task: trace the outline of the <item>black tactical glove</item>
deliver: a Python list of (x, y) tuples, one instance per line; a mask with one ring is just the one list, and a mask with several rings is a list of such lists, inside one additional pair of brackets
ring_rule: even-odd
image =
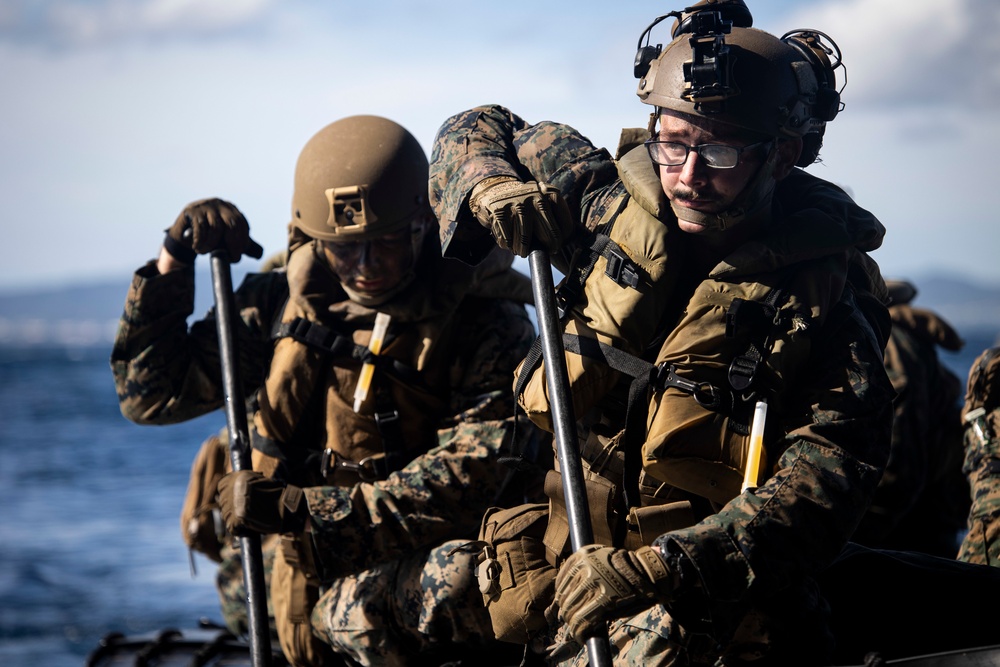
[(164, 245), (169, 253), (178, 261), (188, 264), (193, 264), (196, 254), (208, 254), (218, 249), (226, 249), (230, 262), (238, 262), (242, 254), (257, 258), (262, 255), (262, 248), (250, 239), (248, 223), (241, 212), (232, 204), (221, 199), (211, 198), (193, 202), (185, 207), (171, 227), (167, 229)]
[(281, 483), (252, 470), (244, 470), (228, 473), (220, 479), (217, 489), (220, 509), (228, 531), (236, 536), (245, 536), (253, 532), (262, 534), (299, 532), (303, 530), (308, 513), (302, 490), (298, 487)]
[(569, 208), (558, 190), (546, 184), (532, 181), (524, 183), (509, 177), (494, 177), (483, 180), (473, 188), (469, 198), (470, 209), (482, 225), (491, 231), (498, 245), (524, 258), (534, 249), (545, 249), (553, 252), (559, 250), (572, 233), (574, 225)]
[(670, 598), (677, 585), (676, 575), (658, 552), (650, 547), (644, 546), (635, 551), (599, 545), (588, 545), (571, 555), (559, 569), (556, 579), (555, 606), (558, 611), (558, 619), (566, 624), (569, 634), (580, 643), (592, 636), (610, 620), (632, 615)]

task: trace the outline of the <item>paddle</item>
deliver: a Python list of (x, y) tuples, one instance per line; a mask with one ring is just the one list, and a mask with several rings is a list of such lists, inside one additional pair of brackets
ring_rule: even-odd
[[(239, 362), (234, 324), (236, 313), (230, 266), (227, 250), (215, 250), (210, 258), (217, 327), (231, 462), (234, 471), (252, 469), (246, 409), (239, 374)], [(247, 605), (251, 659), (253, 667), (269, 667), (271, 663), (270, 631), (268, 621), (265, 582), (260, 536), (256, 534), (239, 538), (245, 589), (247, 593)], [(250, 254), (259, 258), (263, 251), (255, 244)]]
[[(578, 445), (569, 383), (554, 296), (554, 285), (548, 253), (543, 250), (532, 250), (528, 258), (537, 318), (539, 326), (547, 385), (552, 413), (557, 454), (563, 481), (563, 486), (568, 517), (571, 546), (574, 552), (594, 542), (582, 466)], [(605, 634), (587, 639), (588, 662), (594, 667), (610, 667), (612, 663), (608, 638)]]

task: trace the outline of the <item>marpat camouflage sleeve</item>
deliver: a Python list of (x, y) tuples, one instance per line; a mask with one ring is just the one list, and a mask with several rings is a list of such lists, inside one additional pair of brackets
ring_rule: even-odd
[(576, 220), (580, 220), (587, 196), (616, 179), (618, 169), (607, 150), (595, 147), (588, 139), (569, 126), (551, 122), (530, 125), (503, 106), (480, 106), (451, 117), (441, 126), (435, 139), (430, 166), (430, 200), (439, 221), (442, 245), (446, 255), (471, 263), (479, 262), (494, 245), (489, 233), (472, 216), (467, 204), (468, 195), (476, 184), (488, 177), (507, 175), (526, 181), (545, 182), (559, 189)]
[[(223, 403), (217, 332), (213, 312), (188, 327), (187, 320), (194, 308), (194, 268), (159, 275), (154, 261), (134, 273), (126, 299), (111, 357), (111, 365), (122, 414), (138, 424), (166, 424), (182, 422), (218, 409)], [(270, 323), (276, 309), (282, 307), (285, 277), (282, 272), (248, 275), (236, 293), (240, 375), (246, 397), (250, 396), (262, 380), (271, 357)]]
[(507, 301), (481, 300), (472, 311), (464, 312), (461, 322), (466, 349), (456, 351), (456, 363), (453, 369), (452, 414), (438, 430), (438, 446), (419, 456), (386, 480), (346, 487), (318, 487), (305, 489), (311, 516), (311, 531), (315, 551), (327, 577), (335, 578), (453, 539), (475, 539), (485, 509), (494, 504), (507, 469), (496, 461), (512, 430), (514, 407), (512, 392), (513, 370), (527, 353), (535, 332), (524, 308)]
[[(736, 622), (752, 604), (768, 597), (769, 592), (782, 590), (800, 577), (814, 575), (836, 556), (850, 537), (872, 497), (889, 454), (893, 390), (875, 342), (869, 340), (853, 320), (833, 334), (823, 337), (810, 360), (814, 369), (796, 390), (795, 399), (776, 428), (785, 434), (773, 475), (753, 493), (742, 493), (716, 513), (690, 528), (665, 534), (656, 541), (672, 552), (683, 552), (695, 566), (701, 591), (694, 597), (709, 608), (715, 627)], [(692, 610), (670, 609), (681, 619)]]

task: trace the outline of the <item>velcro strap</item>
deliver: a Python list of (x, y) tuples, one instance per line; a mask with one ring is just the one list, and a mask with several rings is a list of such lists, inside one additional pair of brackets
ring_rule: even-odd
[(176, 240), (170, 236), (168, 232), (165, 236), (163, 243), (164, 247), (173, 258), (182, 263), (190, 265), (194, 263), (197, 255), (195, 251), (190, 247)]
[(664, 559), (659, 555), (658, 551), (647, 546), (643, 546), (633, 552), (646, 572), (652, 582), (660, 588), (662, 582), (672, 578), (671, 573)]

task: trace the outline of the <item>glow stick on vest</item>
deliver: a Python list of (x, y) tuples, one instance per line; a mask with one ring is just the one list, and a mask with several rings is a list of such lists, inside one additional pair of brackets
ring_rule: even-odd
[(749, 447), (741, 493), (750, 488), (756, 488), (762, 448), (762, 443), (767, 411), (767, 404), (765, 400), (756, 402), (751, 428)]
[[(357, 412), (368, 394), (374, 370), (374, 365), (366, 361), (362, 366), (354, 394), (353, 410)], [(380, 354), (383, 341), (391, 318), (388, 314), (379, 312), (376, 316), (368, 348), (371, 353), (375, 355)]]
[(985, 422), (986, 411), (984, 407), (980, 407), (967, 413), (964, 419), (966, 424), (971, 424), (978, 439), (980, 444), (984, 446), (989, 444), (990, 438), (987, 432), (987, 428)]

